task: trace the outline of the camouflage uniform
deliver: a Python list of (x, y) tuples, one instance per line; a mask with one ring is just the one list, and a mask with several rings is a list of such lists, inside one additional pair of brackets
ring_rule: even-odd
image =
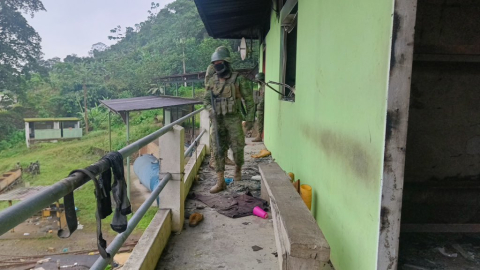
[[(213, 137), (212, 137), (214, 133), (213, 126), (211, 126), (210, 129), (210, 157), (209, 166), (213, 168), (215, 168), (215, 153), (213, 150), (213, 142), (214, 144)], [(205, 88), (207, 88), (207, 84), (210, 79), (211, 78), (212, 78), (215, 73), (215, 70), (213, 64), (210, 64), (207, 68), (204, 82)], [(231, 160), (228, 157), (228, 149), (225, 153), (225, 164), (232, 166), (236, 164)]]
[[(220, 141), (216, 144), (216, 135), (212, 135), (213, 147), (215, 154), (215, 168), (216, 172), (223, 172), (225, 169), (225, 153), (230, 145), (233, 152), (235, 164), (240, 168), (244, 163), (244, 152), (245, 140), (242, 125), (243, 118), (240, 107), (242, 97), (245, 102), (247, 111), (246, 121), (254, 121), (254, 107), (253, 96), (250, 88), (245, 85), (245, 80), (236, 72), (232, 72), (225, 78), (225, 82), (221, 82), (216, 74), (208, 80), (204, 102), (206, 109), (212, 110), (211, 98), (212, 92), (216, 103), (216, 118), (218, 129), (218, 137)], [(218, 102), (223, 98), (224, 102)], [(219, 149), (216, 149), (218, 144)]]
[(256, 121), (257, 125), (257, 130), (258, 132), (256, 138), (254, 138), (253, 142), (261, 142), (262, 140), (262, 135), (264, 128), (264, 106), (265, 102), (264, 91), (264, 86), (262, 85), (259, 90), (257, 109), (256, 115), (257, 117)]

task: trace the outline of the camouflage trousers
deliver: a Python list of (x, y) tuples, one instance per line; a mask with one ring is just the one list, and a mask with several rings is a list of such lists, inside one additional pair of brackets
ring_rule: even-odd
[(256, 114), (257, 118), (256, 120), (257, 124), (258, 133), (260, 137), (263, 132), (264, 128), (264, 97), (262, 96), (260, 96), (259, 102), (257, 106), (257, 110)]
[(215, 168), (216, 172), (221, 172), (225, 171), (225, 153), (227, 153), (229, 147), (232, 149), (234, 161), (237, 166), (242, 166), (244, 163), (244, 153), (245, 139), (242, 124), (242, 117), (240, 114), (224, 115), (217, 116), (218, 135), (219, 143), (216, 142), (217, 137), (215, 135), (215, 128), (213, 128), (212, 137), (212, 147), (215, 157)]

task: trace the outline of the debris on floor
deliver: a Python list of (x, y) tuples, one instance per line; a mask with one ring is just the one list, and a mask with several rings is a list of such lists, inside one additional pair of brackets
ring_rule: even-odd
[(432, 270), (467, 270), (480, 269), (480, 235), (473, 233), (402, 233), (400, 238), (399, 269)]
[(271, 152), (266, 149), (262, 149), (258, 154), (250, 156), (253, 158), (263, 158), (271, 155)]
[(258, 198), (252, 196), (248, 191), (246, 194), (238, 195), (225, 195), (221, 196), (217, 195), (209, 195), (195, 194), (195, 199), (200, 201), (204, 203), (211, 208), (215, 208), (217, 212), (224, 215), (232, 218), (236, 218), (248, 216), (254, 214), (253, 209), (258, 206), (262, 211), (268, 210), (268, 204), (265, 200)]
[(189, 225), (190, 227), (194, 227), (198, 225), (203, 219), (203, 215), (199, 213), (194, 213), (190, 215), (189, 220)]
[(263, 249), (263, 248), (256, 245), (252, 246), (252, 248), (253, 251), (258, 251)]

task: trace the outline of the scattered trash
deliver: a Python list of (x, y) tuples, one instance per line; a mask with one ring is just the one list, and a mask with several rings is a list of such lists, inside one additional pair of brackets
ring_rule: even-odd
[(72, 268), (78, 265), (78, 263), (74, 263), (73, 265), (64, 265), (59, 268)]
[(65, 253), (69, 251), (69, 249), (68, 248), (64, 248), (62, 251)]
[(56, 250), (52, 247), (48, 247), (47, 251), (49, 252), (53, 252)]
[(466, 260), (471, 261), (475, 261), (474, 255), (469, 252), (467, 252), (458, 244), (452, 244), (452, 247), (462, 255)]
[(37, 226), (41, 224), (38, 222), (33, 225), (37, 225)]
[(49, 217), (45, 218), (49, 220), (52, 219), (52, 216), (48, 216)]
[(75, 206), (75, 211), (78, 211), (78, 207)]
[(257, 206), (256, 205), (253, 209), (253, 214), (264, 219), (268, 218), (268, 213), (267, 213), (261, 208)]
[(31, 233), (25, 233), (22, 235), (27, 236), (31, 235), (29, 234)]
[(254, 175), (256, 176), (252, 176), (251, 179), (253, 180), (260, 181), (261, 179), (261, 175)]
[(48, 233), (53, 233), (53, 230), (49, 230)]
[(264, 249), (263, 248), (256, 245), (254, 245), (253, 247), (252, 245), (252, 250), (256, 252), (257, 251)]
[(99, 252), (89, 252), (88, 255), (95, 255)]
[(84, 225), (80, 224), (77, 225), (77, 230), (82, 230), (84, 227)]
[(248, 225), (252, 223), (250, 222), (244, 222), (241, 224), (246, 225)]
[(261, 158), (266, 157), (271, 155), (271, 152), (266, 149), (262, 149), (259, 153), (260, 154), (250, 156), (253, 158)]
[(198, 225), (203, 219), (203, 215), (199, 213), (193, 213), (189, 218), (189, 225), (190, 227), (194, 227)]
[(446, 252), (444, 247), (438, 247), (437, 250), (443, 255), (450, 258), (455, 258), (459, 255), (456, 253), (448, 253)]
[(225, 178), (225, 181), (227, 185), (231, 184), (233, 182), (233, 178)]
[(42, 264), (46, 262), (48, 262), (52, 259), (50, 258), (44, 258), (46, 259), (42, 259), (38, 261), (37, 260), (37, 264)]

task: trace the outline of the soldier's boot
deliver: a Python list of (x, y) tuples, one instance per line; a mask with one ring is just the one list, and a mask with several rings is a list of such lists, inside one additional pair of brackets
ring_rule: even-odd
[(237, 183), (242, 180), (241, 167), (242, 166), (236, 166), (235, 168), (234, 179), (234, 183)]
[(257, 136), (251, 141), (254, 142), (262, 142), (262, 139), (261, 134), (257, 134)]
[(228, 158), (228, 156), (226, 156), (225, 160), (225, 164), (228, 165), (232, 166), (236, 165), (235, 162)]
[(209, 163), (209, 167), (213, 169), (215, 169), (215, 159), (213, 155), (211, 155), (210, 158)]
[(217, 172), (217, 181), (216, 185), (215, 185), (210, 189), (210, 193), (217, 193), (221, 191), (226, 189), (226, 185), (224, 177), (224, 172)]

